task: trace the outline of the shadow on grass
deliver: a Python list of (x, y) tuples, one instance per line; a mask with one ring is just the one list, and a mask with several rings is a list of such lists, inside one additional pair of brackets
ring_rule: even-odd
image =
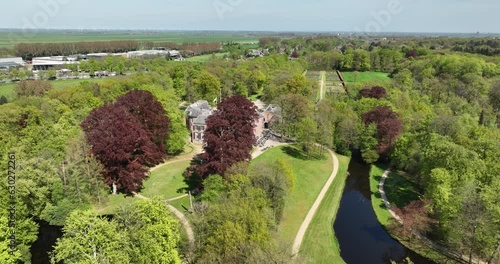
[(327, 156), (325, 155), (326, 151), (321, 151), (321, 154), (315, 153), (308, 155), (301, 149), (296, 145), (288, 145), (290, 146), (286, 146), (282, 147), (282, 151), (288, 155), (294, 158), (302, 160), (323, 160), (327, 159)]
[(183, 173), (184, 181), (184, 183), (188, 186), (183, 188), (178, 188), (177, 193), (181, 194), (185, 194), (189, 192), (190, 191), (194, 194), (198, 193), (200, 190), (200, 188), (202, 181), (201, 177), (196, 174), (195, 169), (200, 163), (201, 161), (200, 155), (197, 155), (191, 160), (190, 165)]
[(384, 188), (390, 202), (397, 207), (402, 208), (407, 205), (412, 201), (420, 199), (420, 194), (418, 191), (418, 186), (414, 183), (404, 178), (403, 176), (396, 172), (391, 172), (385, 184), (385, 188)]

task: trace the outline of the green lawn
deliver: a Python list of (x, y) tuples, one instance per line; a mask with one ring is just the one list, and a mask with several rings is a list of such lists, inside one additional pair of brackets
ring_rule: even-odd
[(0, 84), (0, 96), (4, 96), (8, 98), (13, 94), (15, 84), (13, 83), (10, 83), (6, 84)]
[(288, 194), (285, 202), (285, 206), (282, 219), (277, 231), (276, 239), (282, 241), (286, 241), (290, 243), (290, 248), (301, 225), (307, 214), (330, 175), (332, 171), (332, 159), (330, 155), (326, 156), (323, 160), (304, 160), (300, 158), (295, 154), (296, 150), (293, 146), (284, 146), (286, 147), (272, 148), (251, 162), (253, 166), (258, 168), (262, 164), (274, 162), (278, 159), (284, 159), (291, 165), (295, 176), (295, 186), (294, 191)]
[(223, 58), (225, 55), (229, 55), (229, 53), (216, 53), (212, 54), (209, 54), (197, 56), (194, 56), (186, 59), (186, 61), (195, 62), (206, 62), (214, 58), (217, 59)]
[(184, 190), (180, 190), (187, 187), (184, 182), (184, 178), (182, 174), (189, 165), (191, 161), (180, 161), (159, 168), (153, 172), (152, 172), (147, 181), (144, 182), (144, 187), (140, 194), (151, 198), (156, 196), (160, 196), (166, 199), (177, 197), (186, 193)]
[(404, 173), (399, 171), (392, 171), (389, 176), (386, 180), (384, 189), (389, 200), (393, 206), (397, 206), (398, 208), (402, 208), (407, 205), (412, 201), (420, 199), (421, 194), (419, 193), (417, 184), (416, 184), (405, 177)]
[(344, 156), (337, 155), (340, 164), (338, 173), (313, 219), (305, 235), (300, 252), (306, 259), (308, 263), (344, 263), (344, 262), (340, 255), (339, 245), (334, 232), (333, 226), (340, 203), (347, 176), (347, 170), (349, 162), (349, 158)]
[(380, 223), (385, 227), (388, 225), (389, 220), (392, 216), (387, 209), (384, 204), (380, 193), (378, 187), (381, 177), (386, 169), (387, 167), (372, 165), (370, 172), (370, 189), (372, 194), (371, 199), (372, 205), (376, 215)]
[[(141, 194), (148, 198), (152, 198), (158, 196), (168, 199), (180, 196), (185, 193), (178, 193), (178, 190), (182, 188), (187, 187), (183, 181), (182, 173), (189, 165), (189, 161), (181, 161), (179, 162), (175, 162), (161, 167), (153, 172), (144, 183), (144, 187)], [(120, 206), (132, 203), (139, 198), (128, 197), (121, 195), (111, 195), (109, 201), (105, 206), (94, 209), (100, 214), (113, 214)], [(184, 211), (181, 205), (189, 206), (189, 197), (184, 198), (171, 202), (172, 205), (182, 212)]]
[(375, 80), (382, 81), (389, 81), (390, 79), (387, 73), (377, 72), (342, 72), (342, 76), (343, 75), (346, 82), (351, 83), (361, 83), (367, 81), (371, 81)]

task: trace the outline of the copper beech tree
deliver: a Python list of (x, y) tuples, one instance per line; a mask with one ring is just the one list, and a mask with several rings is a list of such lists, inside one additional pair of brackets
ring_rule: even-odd
[(258, 117), (256, 106), (246, 98), (240, 95), (236, 95), (228, 98), (218, 104), (217, 109), (213, 114), (207, 118), (207, 127), (204, 137), (204, 152), (201, 156), (201, 163), (191, 167), (185, 173), (186, 176), (197, 176), (199, 182), (212, 174), (224, 175), (227, 169), (236, 163), (252, 159), (250, 153), (256, 140), (254, 133), (255, 122)]
[(371, 124), (375, 124), (377, 129), (377, 137), (378, 143), (377, 148), (377, 152), (382, 155), (387, 154), (391, 147), (395, 144), (397, 139), (400, 135), (403, 128), (403, 124), (399, 118), (397, 113), (392, 110), (391, 107), (385, 106), (379, 106), (372, 110), (363, 114), (362, 117), (364, 124), (367, 126)]
[(133, 91), (118, 98), (116, 103), (106, 105), (93, 110), (87, 118), (82, 122), (81, 127), (85, 132), (93, 153), (104, 166), (103, 175), (107, 184), (113, 186), (113, 194), (118, 190), (130, 193), (141, 188), (143, 179), (146, 177), (147, 167), (153, 166), (161, 162), (166, 155), (165, 144), (168, 134), (168, 127), (169, 121), (165, 111), (150, 92), (144, 91)]

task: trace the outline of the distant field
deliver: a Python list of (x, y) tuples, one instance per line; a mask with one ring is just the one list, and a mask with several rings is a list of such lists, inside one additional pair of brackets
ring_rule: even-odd
[(224, 57), (224, 55), (229, 55), (229, 53), (217, 53), (213, 54), (209, 54), (197, 56), (191, 57), (186, 59), (186, 61), (195, 62), (206, 62), (213, 58), (219, 59)]
[(256, 45), (261, 36), (253, 34), (224, 32), (82, 32), (78, 31), (42, 32), (35, 33), (31, 36), (24, 37), (22, 32), (14, 32), (0, 31), (0, 48), (12, 48), (15, 43), (23, 42), (32, 43), (55, 43), (68, 42), (91, 41), (129, 40), (160, 42), (167, 41), (181, 44), (184, 42), (227, 42), (229, 41), (241, 43), (247, 45)]
[(346, 82), (351, 83), (361, 83), (361, 82), (377, 80), (383, 81), (387, 81), (391, 80), (387, 73), (377, 72), (342, 72)]

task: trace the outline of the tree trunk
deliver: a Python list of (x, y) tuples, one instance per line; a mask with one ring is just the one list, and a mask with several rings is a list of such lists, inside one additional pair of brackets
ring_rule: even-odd
[(116, 182), (113, 182), (112, 186), (113, 190), (113, 195), (117, 195), (117, 189)]
[(497, 243), (497, 247), (492, 254), (488, 261), (488, 264), (491, 264), (493, 260), (495, 255), (500, 249), (500, 239)]

